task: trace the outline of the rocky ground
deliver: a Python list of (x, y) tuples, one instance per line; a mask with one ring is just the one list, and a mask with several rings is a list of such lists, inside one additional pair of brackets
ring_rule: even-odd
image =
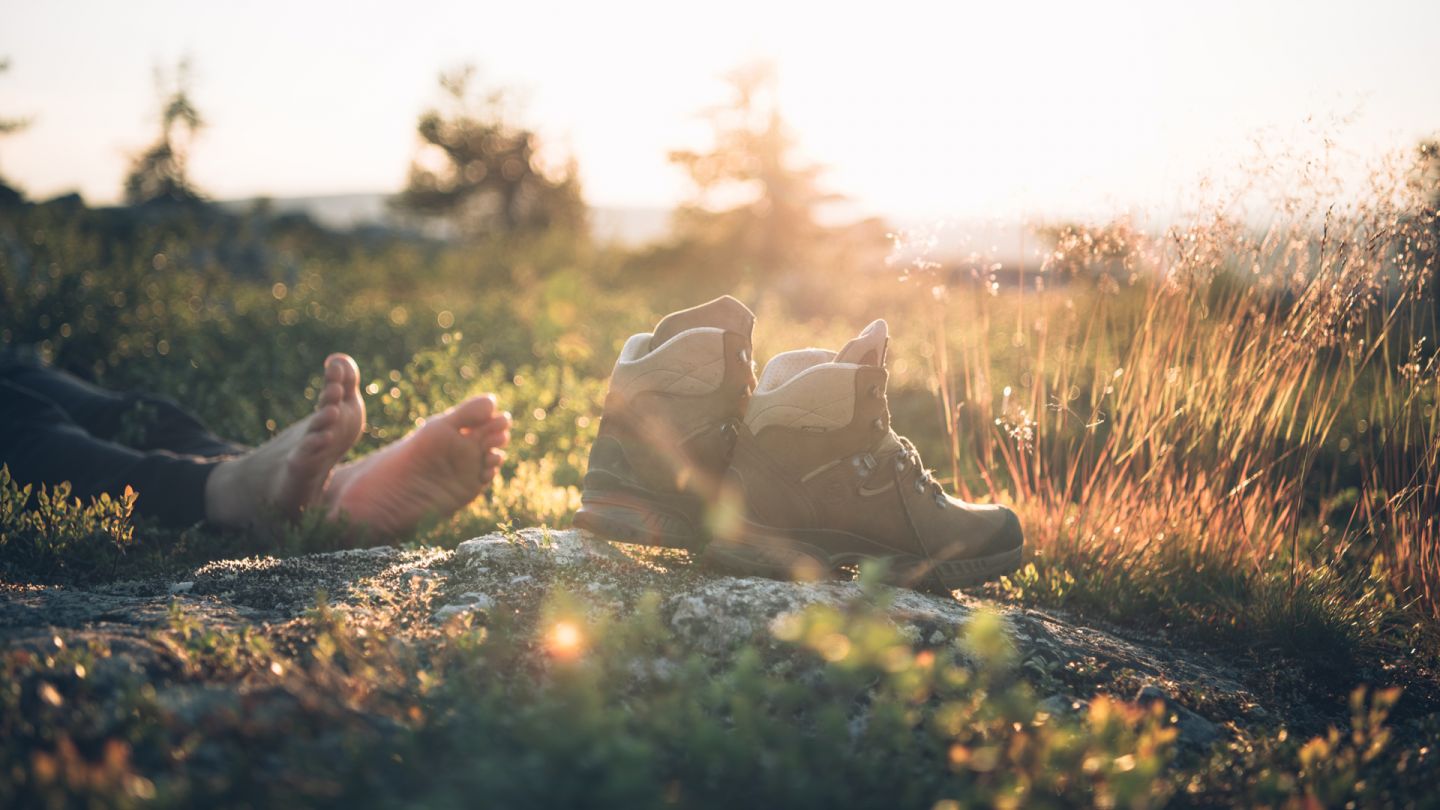
[[(468, 540), (453, 550), (376, 548), (278, 559), (270, 557), (212, 562), (172, 579), (119, 582), (85, 588), (62, 586), (14, 586), (0, 594), (0, 638), (10, 649), (101, 642), (112, 652), (99, 665), (133, 674), (166, 670), (175, 664), (155, 632), (172, 624), (175, 604), (202, 627), (231, 629), (280, 625), (311, 609), (322, 592), (331, 604), (358, 606), (424, 588), (433, 623), (444, 623), (457, 614), (474, 613), (482, 621), (500, 612), (519, 622), (534, 621), (545, 594), (556, 584), (585, 594), (593, 609), (625, 612), (645, 593), (659, 594), (662, 617), (681, 644), (708, 657), (723, 658), (747, 642), (778, 649), (771, 632), (777, 620), (815, 603), (843, 607), (862, 595), (858, 582), (795, 583), (714, 575), (691, 566), (684, 554), (655, 554), (603, 542), (576, 530), (529, 529)], [(1164, 701), (1178, 726), (1180, 743), (1200, 749), (1256, 725), (1305, 724), (1304, 706), (1264, 705), (1245, 687), (1243, 675), (1212, 655), (1171, 644), (1166, 638), (1092, 626), (1059, 613), (1010, 607), (959, 593), (949, 596), (896, 591), (888, 612), (902, 634), (917, 646), (953, 646), (964, 623), (980, 609), (1001, 614), (1022, 662), (1017, 670), (1034, 683), (1055, 713), (1084, 712), (1090, 697), (1100, 692), (1141, 702)], [(196, 685), (178, 684), (174, 695), (159, 694), (160, 703), (194, 714)], [(216, 706), (223, 705), (227, 685), (206, 691)]]

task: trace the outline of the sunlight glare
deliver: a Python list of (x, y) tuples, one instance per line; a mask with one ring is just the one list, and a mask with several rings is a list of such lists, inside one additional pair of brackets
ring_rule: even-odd
[(555, 623), (551, 628), (547, 638), (547, 648), (554, 657), (565, 659), (573, 658), (579, 655), (584, 643), (584, 636), (578, 625), (570, 621), (562, 620)]

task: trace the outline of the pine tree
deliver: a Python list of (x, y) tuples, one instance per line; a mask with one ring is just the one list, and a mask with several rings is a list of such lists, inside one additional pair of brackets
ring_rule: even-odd
[(573, 158), (558, 172), (541, 165), (542, 144), (537, 133), (516, 123), (510, 91), (499, 89), (479, 93), (473, 89), (475, 69), (469, 66), (441, 75), (444, 103), (423, 113), (417, 126), (421, 152), (412, 163), (406, 189), (392, 201), (396, 208), (422, 216), (448, 220), (462, 236), (528, 233), (559, 227), (578, 229), (584, 224), (586, 211)]
[[(6, 183), (2, 175), (0, 175), (0, 207), (18, 204), (23, 201), (23, 196), (18, 190), (13, 188)], [(19, 118), (6, 118), (0, 117), (0, 137), (14, 134), (28, 127), (30, 123), (29, 119)], [(0, 73), (6, 72), (10, 65), (8, 59), (0, 59)]]
[(824, 241), (830, 231), (816, 221), (819, 207), (842, 198), (821, 190), (818, 180), (823, 168), (794, 158), (795, 143), (783, 119), (778, 101), (776, 71), (769, 63), (755, 63), (738, 68), (727, 77), (733, 94), (728, 104), (705, 112), (713, 131), (713, 143), (708, 151), (674, 151), (668, 157), (686, 171), (696, 190), (692, 199), (675, 211), (675, 230), (679, 237), (715, 251), (724, 251), (740, 268), (740, 276), (752, 282), (805, 268), (815, 248)]
[(127, 203), (134, 206), (161, 204), (193, 204), (203, 201), (203, 195), (191, 182), (188, 175), (188, 159), (193, 142), (205, 123), (190, 95), (191, 67), (189, 59), (181, 59), (172, 75), (168, 75), (161, 69), (156, 70), (156, 90), (161, 102), (160, 131), (156, 142), (135, 157), (124, 184), (124, 195)]

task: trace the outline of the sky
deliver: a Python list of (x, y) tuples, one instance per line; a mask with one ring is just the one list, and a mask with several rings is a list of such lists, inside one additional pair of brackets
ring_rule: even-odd
[(769, 59), (778, 69), (780, 102), (804, 156), (827, 167), (823, 182), (866, 212), (900, 216), (1022, 216), (1170, 205), (1201, 176), (1232, 172), (1257, 139), (1307, 149), (1332, 136), (1341, 153), (1363, 161), (1440, 131), (1440, 3), (1434, 0), (1186, 2), (842, 2), (611, 0), (601, 3), (441, 1), (363, 2), (0, 0), (0, 55), (12, 64), (0, 78), (0, 118), (30, 117), (33, 126), (0, 142), (0, 173), (35, 197), (77, 189), (95, 204), (116, 200), (129, 157), (155, 137), (154, 69), (189, 55), (194, 64), (194, 99), (209, 123), (191, 159), (194, 180), (215, 198), (397, 191), (415, 154), (415, 118), (436, 100), (440, 70), (472, 62), (486, 82), (520, 89), (526, 118), (555, 148), (576, 156), (589, 201), (608, 206), (671, 206), (690, 193), (685, 176), (665, 158), (672, 149), (704, 147), (708, 131), (699, 111), (725, 98), (724, 73), (747, 60)]

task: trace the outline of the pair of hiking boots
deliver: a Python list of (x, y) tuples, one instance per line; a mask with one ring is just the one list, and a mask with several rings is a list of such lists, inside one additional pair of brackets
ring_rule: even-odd
[(946, 590), (981, 583), (1017, 568), (1024, 543), (1016, 515), (1001, 505), (973, 505), (948, 496), (923, 465), (913, 445), (891, 429), (887, 395), (887, 323), (877, 319), (838, 352), (806, 348), (775, 355), (756, 382), (752, 357), (753, 312), (727, 296), (664, 317), (653, 332), (634, 335), (627, 341), (614, 368), (597, 438), (590, 454), (576, 526), (613, 540), (699, 550), (704, 561), (734, 572), (780, 578), (817, 578), (869, 558), (885, 560), (888, 580), (901, 585)]

